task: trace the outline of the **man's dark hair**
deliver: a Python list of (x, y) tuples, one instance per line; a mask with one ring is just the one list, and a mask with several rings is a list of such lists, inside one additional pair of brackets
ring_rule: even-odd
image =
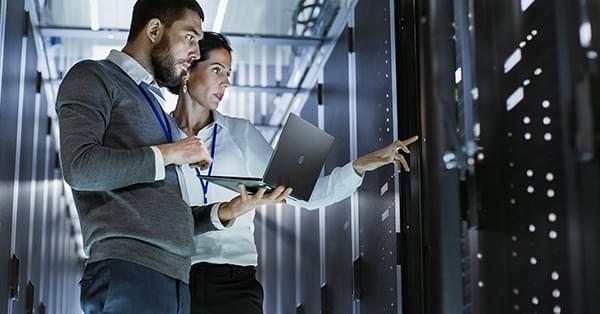
[(157, 18), (167, 27), (171, 26), (176, 21), (184, 15), (186, 8), (198, 14), (202, 21), (204, 21), (204, 12), (196, 0), (138, 0), (134, 5), (131, 24), (127, 42), (133, 41), (151, 19)]

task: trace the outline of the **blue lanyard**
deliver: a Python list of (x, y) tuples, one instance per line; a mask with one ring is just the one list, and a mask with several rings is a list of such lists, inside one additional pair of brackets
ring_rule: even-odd
[[(215, 122), (213, 129), (212, 141), (211, 154), (211, 158), (213, 161), (209, 168), (208, 175), (209, 177), (212, 173), (213, 166), (215, 162), (215, 151), (217, 142), (217, 130), (218, 126)], [(208, 204), (207, 194), (208, 192), (208, 188), (209, 182), (204, 180), (200, 177), (201, 174), (197, 167), (196, 169), (195, 167), (196, 175), (197, 175), (202, 187), (204, 194), (204, 204)]]
[(168, 143), (173, 143), (173, 138), (168, 119), (164, 111), (160, 108), (162, 115), (162, 119), (159, 112), (156, 106), (155, 101), (152, 100), (144, 88), (140, 85), (144, 82), (142, 82), (138, 87), (146, 99), (162, 129), (164, 134), (168, 141)]

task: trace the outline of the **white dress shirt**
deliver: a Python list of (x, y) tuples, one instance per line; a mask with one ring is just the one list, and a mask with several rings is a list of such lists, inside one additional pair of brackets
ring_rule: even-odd
[[(227, 176), (262, 177), (272, 153), (273, 149), (256, 128), (247, 120), (225, 116), (216, 111), (212, 111), (214, 122), (198, 132), (197, 136), (203, 140), (210, 152), (213, 145), (213, 128), (218, 125), (212, 175)], [(229, 264), (245, 266), (257, 266), (257, 251), (254, 240), (254, 223), (255, 209), (248, 213), (236, 219), (230, 227), (223, 230), (209, 232), (195, 236), (196, 253), (192, 258), (192, 263), (206, 262), (217, 264)], [(335, 168), (330, 175), (319, 178), (309, 201), (288, 201), (292, 205), (299, 206), (309, 209), (315, 209), (329, 205), (348, 197), (362, 184), (362, 177), (356, 174), (350, 162), (342, 167)], [(194, 169), (186, 165), (182, 165), (180, 181), (183, 199), (191, 205), (202, 205), (204, 201), (204, 192)], [(228, 201), (238, 194), (220, 186), (211, 183), (208, 186), (207, 203)], [(218, 216), (215, 222), (213, 217), (213, 224), (218, 225)], [(207, 174), (209, 170), (203, 170), (201, 174)]]

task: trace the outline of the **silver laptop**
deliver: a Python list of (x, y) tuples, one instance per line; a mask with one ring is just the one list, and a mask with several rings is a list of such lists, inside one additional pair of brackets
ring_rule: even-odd
[(249, 193), (255, 193), (260, 187), (266, 187), (268, 192), (280, 185), (294, 188), (290, 198), (298, 200), (309, 200), (326, 158), (334, 141), (333, 137), (294, 114), (290, 114), (288, 120), (284, 126), (279, 140), (262, 178), (222, 176), (199, 176), (203, 179), (237, 192), (239, 183), (245, 185)]

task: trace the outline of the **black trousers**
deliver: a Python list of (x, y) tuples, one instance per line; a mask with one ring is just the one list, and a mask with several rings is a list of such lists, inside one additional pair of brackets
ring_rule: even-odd
[(235, 314), (239, 313), (248, 314), (262, 314), (263, 294), (263, 290), (261, 285), (256, 279), (256, 272), (255, 267), (249, 266), (245, 267), (232, 265), (224, 265), (204, 263), (201, 263), (192, 265), (190, 276), (191, 314)]

